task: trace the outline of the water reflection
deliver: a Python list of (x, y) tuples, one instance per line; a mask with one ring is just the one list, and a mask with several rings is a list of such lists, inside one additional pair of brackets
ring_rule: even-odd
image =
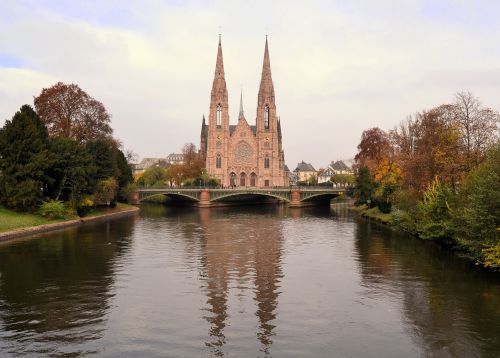
[(416, 345), (422, 349), (426, 356), (453, 357), (496, 357), (500, 351), (499, 321), (500, 311), (500, 288), (497, 275), (473, 268), (471, 263), (455, 255), (451, 255), (433, 243), (420, 242), (413, 238), (393, 232), (382, 226), (359, 220), (357, 224), (356, 245), (363, 283), (373, 295), (383, 293), (382, 299), (402, 302), (406, 325)]
[(485, 274), (438, 247), (396, 234), (387, 228), (354, 218), (344, 203), (328, 208), (287, 209), (281, 206), (237, 207), (204, 210), (155, 206), (142, 206), (139, 219), (129, 218), (47, 235), (43, 238), (0, 245), (0, 356), (206, 357), (240, 356), (313, 357), (350, 356), (362, 357), (441, 356), (497, 357), (500, 350), (500, 286), (498, 276)]
[[(2, 327), (0, 331), (0, 350), (13, 355), (23, 355), (42, 354), (47, 356), (76, 355), (95, 353), (95, 348), (88, 344), (102, 337), (105, 326), (106, 315), (110, 308), (110, 299), (113, 295), (112, 287), (114, 266), (117, 259), (128, 251), (134, 218), (130, 218), (119, 225), (112, 221), (63, 231), (53, 234), (48, 238), (43, 237), (0, 245), (0, 314)], [(92, 234), (98, 228), (100, 235)]]
[(279, 293), (279, 283), (282, 273), (280, 265), (283, 237), (280, 223), (275, 216), (282, 216), (283, 207), (277, 207), (268, 207), (266, 211), (259, 210), (254, 212), (247, 210), (243, 212), (239, 208), (208, 210), (204, 209), (199, 211), (200, 218), (202, 247), (201, 258), (207, 303), (206, 312), (211, 313), (204, 316), (210, 326), (209, 334), (212, 340), (205, 343), (213, 355), (220, 357), (224, 356), (223, 347), (226, 343), (225, 329), (228, 324), (228, 296), (230, 287), (234, 284), (236, 289), (241, 292), (253, 289), (256, 308), (255, 314), (258, 320), (257, 338), (261, 345), (260, 349), (266, 356), (270, 354), (270, 348), (273, 342), (274, 328), (273, 322), (276, 318), (276, 311)]

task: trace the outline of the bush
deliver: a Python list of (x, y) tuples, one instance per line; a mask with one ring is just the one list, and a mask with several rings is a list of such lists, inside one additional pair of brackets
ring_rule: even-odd
[(94, 203), (97, 205), (105, 205), (109, 206), (110, 203), (115, 200), (116, 195), (118, 187), (118, 184), (115, 178), (107, 178), (98, 182), (94, 196)]
[(452, 220), (450, 202), (453, 198), (453, 193), (450, 187), (443, 184), (436, 178), (424, 193), (423, 201), (419, 203), (417, 208), (418, 216), (417, 229), (419, 236), (423, 239), (428, 239), (432, 240), (441, 239), (447, 239), (452, 237)]
[(416, 227), (415, 212), (409, 212), (393, 207), (391, 212), (392, 216), (392, 224), (397, 228), (404, 231), (412, 234), (416, 234)]
[(126, 186), (120, 189), (119, 198), (121, 202), (131, 202), (132, 200), (132, 196), (133, 192), (137, 189), (137, 185), (134, 183), (128, 183)]
[(88, 214), (94, 207), (94, 202), (89, 198), (83, 198), (78, 204), (77, 210), (77, 214), (81, 217), (88, 215)]
[(39, 214), (44, 217), (51, 220), (56, 219), (62, 219), (66, 218), (67, 214), (67, 211), (62, 201), (52, 200), (47, 202), (43, 202), (39, 209)]
[(220, 185), (220, 181), (218, 179), (212, 178), (208, 180), (207, 185), (207, 186), (212, 187), (216, 187)]

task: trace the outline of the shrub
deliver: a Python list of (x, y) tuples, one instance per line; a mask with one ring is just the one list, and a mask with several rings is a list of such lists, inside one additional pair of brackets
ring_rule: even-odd
[(210, 178), (207, 183), (207, 186), (212, 187), (216, 187), (220, 185), (220, 181), (219, 180), (214, 178)]
[(394, 206), (391, 212), (392, 216), (392, 224), (397, 228), (412, 234), (416, 234), (416, 227), (415, 212), (408, 212), (395, 207)]
[(94, 196), (94, 204), (99, 205), (105, 205), (109, 206), (111, 202), (115, 199), (118, 187), (118, 184), (115, 178), (107, 178), (98, 182)]
[(67, 214), (67, 211), (62, 201), (52, 200), (51, 201), (43, 202), (39, 209), (39, 214), (44, 217), (51, 220), (56, 219), (62, 219), (66, 218)]
[(450, 202), (452, 199), (453, 193), (450, 187), (441, 183), (436, 177), (424, 193), (423, 200), (419, 203), (417, 208), (418, 216), (417, 230), (419, 235), (422, 239), (428, 239), (432, 240), (437, 239), (446, 239), (452, 237), (452, 220)]
[(78, 203), (77, 212), (77, 214), (81, 217), (85, 216), (92, 210), (94, 206), (94, 202), (89, 198), (88, 197), (83, 199)]

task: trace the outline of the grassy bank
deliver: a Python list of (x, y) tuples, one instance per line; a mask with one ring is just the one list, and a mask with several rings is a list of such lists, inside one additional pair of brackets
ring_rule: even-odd
[(362, 206), (358, 206), (354, 207), (354, 210), (358, 212), (362, 217), (373, 219), (377, 221), (381, 222), (385, 224), (392, 224), (392, 216), (389, 212), (389, 214), (383, 213), (380, 211), (378, 207), (370, 208), (369, 208), (365, 205), (360, 205)]
[(39, 215), (27, 213), (20, 213), (13, 211), (0, 207), (0, 232), (4, 232), (13, 230), (23, 228), (55, 223), (63, 221), (64, 220), (49, 220)]
[[(50, 220), (37, 214), (27, 213), (20, 213), (0, 207), (0, 233), (8, 232), (13, 230), (34, 227), (42, 225), (59, 223), (72, 220), (79, 219), (79, 216), (69, 217), (66, 219), (58, 219)], [(97, 208), (90, 212), (86, 217), (95, 217), (122, 211), (127, 208), (131, 208), (135, 206), (121, 203), (119, 202), (115, 208)]]

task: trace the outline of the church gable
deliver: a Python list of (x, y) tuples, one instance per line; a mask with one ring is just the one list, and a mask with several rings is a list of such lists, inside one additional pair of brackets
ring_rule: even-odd
[(251, 127), (244, 118), (239, 119), (239, 120), (237, 125), (235, 125), (233, 130), (231, 133), (231, 137), (236, 138), (240, 138), (253, 137), (255, 136), (254, 132)]
[(255, 137), (251, 128), (248, 124), (245, 119), (240, 119), (238, 123), (235, 127), (234, 131), (231, 136), (230, 154), (232, 152), (232, 156), (230, 159), (233, 165), (250, 165), (254, 166), (256, 162), (257, 154), (257, 145)]

